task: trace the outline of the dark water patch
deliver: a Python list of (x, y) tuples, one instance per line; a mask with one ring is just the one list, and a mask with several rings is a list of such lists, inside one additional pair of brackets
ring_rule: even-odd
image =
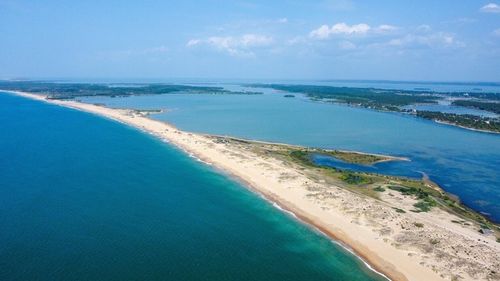
[(405, 163), (409, 161), (389, 161), (381, 162), (370, 165), (355, 164), (343, 161), (335, 157), (323, 154), (313, 153), (311, 156), (312, 161), (317, 165), (335, 168), (346, 171), (359, 172), (372, 173), (384, 175), (399, 176), (413, 178), (417, 179), (422, 177), (422, 174), (416, 171), (411, 171), (411, 166)]

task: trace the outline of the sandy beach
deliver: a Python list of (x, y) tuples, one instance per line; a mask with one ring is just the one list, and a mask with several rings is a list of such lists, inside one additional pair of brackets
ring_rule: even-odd
[(41, 95), (19, 92), (10, 92), (16, 95), (86, 112), (112, 119), (148, 132), (238, 179), (248, 187), (274, 202), (284, 209), (293, 213), (302, 221), (313, 226), (350, 249), (377, 271), (393, 280), (500, 280), (500, 245), (494, 235), (483, 235), (478, 231), (479, 227), (476, 223), (446, 212), (438, 208), (434, 208), (429, 212), (397, 212), (396, 208), (407, 209), (416, 202), (415, 198), (395, 192), (383, 192), (379, 200), (352, 191), (307, 173), (295, 165), (274, 157), (259, 153), (244, 143), (221, 142), (212, 136), (182, 131), (169, 124), (151, 119), (145, 114), (138, 111), (123, 109), (113, 109), (98, 105), (88, 104), (70, 100), (47, 99)]

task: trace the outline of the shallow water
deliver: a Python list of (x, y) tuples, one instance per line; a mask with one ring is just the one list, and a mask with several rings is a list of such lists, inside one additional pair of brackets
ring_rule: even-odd
[[(408, 169), (411, 174), (423, 172), (449, 192), (458, 195), (465, 204), (490, 216), (494, 221), (500, 221), (500, 135), (476, 132), (402, 114), (394, 113), (386, 113), (334, 104), (314, 102), (297, 93), (295, 98), (283, 98), (285, 94), (267, 89), (263, 95), (238, 95), (172, 94), (157, 96), (136, 96), (125, 98), (87, 98), (83, 101), (103, 103), (113, 107), (124, 107), (156, 109), (166, 109), (164, 113), (152, 115), (153, 118), (173, 123), (181, 129), (197, 132), (232, 135), (239, 137), (327, 148), (353, 150), (394, 155), (410, 158), (411, 162), (401, 162), (399, 169)], [(238, 85), (231, 89), (242, 89)]]
[(293, 219), (231, 179), (151, 136), (129, 127), (85, 113), (0, 93), (0, 228), (0, 280), (251, 280), (382, 280), (358, 259), (326, 238)]

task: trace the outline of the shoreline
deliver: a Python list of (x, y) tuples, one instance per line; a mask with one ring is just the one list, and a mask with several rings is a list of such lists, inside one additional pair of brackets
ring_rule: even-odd
[[(236, 181), (261, 198), (286, 215), (290, 216), (299, 223), (303, 224), (312, 230), (327, 238), (332, 242), (351, 254), (360, 261), (370, 270), (374, 273), (389, 281), (402, 280), (408, 280), (402, 277), (404, 279), (393, 279), (389, 277), (384, 273), (380, 271), (372, 264), (368, 260), (367, 255), (359, 253), (347, 244), (335, 234), (327, 229), (316, 223), (312, 220), (300, 214), (300, 211), (295, 211), (289, 206), (284, 206), (274, 199), (272, 195), (262, 193), (262, 192), (252, 186), (252, 184), (238, 176), (230, 174), (224, 170), (219, 170), (225, 175)], [(206, 162), (200, 159), (201, 163), (206, 163)]]
[[(355, 108), (359, 108), (373, 111), (377, 112), (388, 113), (393, 113), (406, 115), (413, 116), (416, 118), (433, 121), (439, 124), (442, 124), (460, 128), (467, 130), (474, 131), (482, 133), (496, 134), (500, 134), (500, 132), (496, 131), (477, 129), (460, 125), (454, 123), (443, 121), (442, 121), (435, 119), (429, 119), (421, 117), (416, 116), (416, 114), (409, 112), (401, 112), (389, 110), (384, 110), (367, 107), (352, 104), (337, 102), (325, 101), (321, 101), (321, 99), (317, 99), (319, 100), (312, 100), (312, 101), (328, 103), (334, 103), (334, 104), (346, 106)], [(425, 105), (425, 102), (424, 104), (421, 105)]]
[(209, 137), (217, 137), (228, 138), (239, 141), (244, 141), (256, 143), (273, 145), (277, 145), (300, 149), (309, 148), (313, 150), (323, 150), (329, 152), (333, 152), (335, 151), (343, 153), (350, 153), (362, 155), (373, 156), (381, 157), (386, 159), (379, 160), (372, 163), (369, 165), (373, 165), (379, 163), (395, 161), (411, 161), (411, 159), (404, 157), (388, 155), (383, 154), (371, 153), (353, 150), (333, 149), (327, 149), (312, 147), (307, 147), (299, 145), (295, 145), (281, 142), (267, 141), (252, 139), (246, 139), (238, 137), (231, 136), (225, 135), (221, 135), (202, 133), (194, 133), (201, 135)]
[[(147, 133), (150, 133), (161, 140), (173, 145), (177, 148), (180, 149), (190, 157), (194, 157), (197, 160), (207, 165), (213, 166), (221, 172), (239, 182), (245, 187), (273, 205), (275, 204), (283, 211), (294, 216), (297, 221), (306, 225), (312, 228), (312, 230), (318, 231), (332, 240), (332, 243), (336, 243), (351, 253), (375, 273), (391, 281), (407, 281), (408, 279), (391, 267), (394, 266), (383, 265), (379, 262), (376, 263), (377, 255), (369, 254), (372, 252), (366, 249), (366, 254), (350, 244), (348, 240), (340, 234), (332, 231), (304, 215), (295, 206), (291, 206), (285, 202), (278, 200), (272, 195), (257, 188), (250, 182), (243, 177), (222, 167), (217, 166), (202, 156), (194, 154), (185, 148), (159, 136), (154, 132), (150, 131), (142, 127), (138, 127), (111, 116), (96, 114), (105, 118), (109, 118), (120, 123), (131, 126)], [(56, 100), (49, 100), (44, 96), (24, 92), (12, 91), (3, 91), (5, 92), (31, 99), (90, 113), (95, 114), (84, 109), (72, 106), (65, 105), (55, 102)], [(288, 144), (257, 141), (258, 142), (272, 144), (279, 144), (293, 146)], [(172, 125), (165, 122), (160, 122), (172, 128), (177, 128)], [(107, 108), (107, 107), (92, 104), (92, 106)], [(126, 110), (124, 109), (115, 109), (118, 110)], [(75, 102), (83, 104), (82, 102)], [(244, 139), (234, 138), (240, 140)]]
[[(242, 152), (230, 146), (214, 145), (207, 135), (185, 132), (167, 123), (151, 119), (126, 109), (113, 109), (102, 106), (83, 103), (71, 100), (48, 100), (43, 96), (23, 92), (3, 91), (16, 95), (101, 116), (141, 130), (177, 147), (190, 156), (208, 165), (212, 166), (240, 182), (246, 187), (286, 212), (290, 212), (299, 221), (322, 233), (347, 250), (352, 252), (373, 271), (390, 280), (445, 280), (429, 268), (414, 264), (405, 252), (398, 251), (385, 244), (368, 229), (358, 227), (352, 223), (352, 218), (346, 218), (341, 212), (330, 212), (322, 211), (323, 207), (307, 201), (307, 192), (298, 188), (290, 189), (292, 184), (297, 187), (304, 185), (293, 180), (283, 183), (279, 176), (285, 170), (300, 177), (301, 173), (273, 162), (266, 162), (261, 159), (251, 167), (247, 167), (245, 160), (232, 155)], [(262, 164), (272, 165), (277, 172), (271, 173), (270, 168), (257, 168)], [(268, 142), (259, 142), (269, 144), (275, 144)]]
[[(275, 208), (296, 220), (297, 222), (305, 225), (314, 231), (326, 237), (333, 243), (339, 246), (350, 253), (359, 260), (370, 270), (376, 274), (390, 281), (407, 280), (404, 276), (396, 272), (389, 273), (392, 277), (387, 276), (388, 272), (383, 272), (384, 268), (380, 269), (374, 264), (371, 256), (366, 253), (360, 252), (349, 245), (350, 244), (345, 243), (346, 239), (342, 239), (342, 236), (337, 233), (331, 231), (327, 228), (309, 218), (293, 205), (286, 204), (286, 202), (281, 202), (272, 195), (261, 191), (253, 186), (253, 184), (237, 175), (231, 174), (226, 170), (215, 167), (218, 169), (225, 175), (234, 180), (270, 204)], [(203, 160), (199, 159), (203, 163), (208, 163)]]
[(472, 131), (491, 134), (498, 135), (500, 134), (500, 132), (487, 130), (477, 129), (463, 126), (453, 123), (439, 120), (435, 119), (426, 119), (429, 120), (434, 121), (434, 122), (439, 124), (451, 126), (456, 127), (467, 130)]

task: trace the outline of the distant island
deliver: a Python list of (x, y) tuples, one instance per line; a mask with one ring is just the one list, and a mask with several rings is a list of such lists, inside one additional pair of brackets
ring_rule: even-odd
[(454, 125), (470, 129), (488, 132), (493, 132), (500, 133), (500, 121), (498, 118), (494, 118), (482, 117), (474, 115), (466, 114), (462, 114), (446, 113), (431, 111), (422, 111), (418, 110), (420, 111), (416, 111), (416, 116), (440, 122), (447, 124)]
[(262, 94), (261, 92), (247, 91), (230, 91), (220, 87), (194, 86), (187, 85), (169, 84), (154, 83), (150, 84), (136, 84), (132, 83), (128, 84), (124, 83), (118, 84), (75, 83), (62, 83), (38, 81), (0, 81), (0, 89), (15, 91), (21, 91), (39, 94), (47, 95), (49, 99), (72, 99), (80, 97), (98, 96), (121, 97), (139, 95), (153, 95), (178, 93), (191, 94), (227, 94), (250, 95), (255, 95)]

